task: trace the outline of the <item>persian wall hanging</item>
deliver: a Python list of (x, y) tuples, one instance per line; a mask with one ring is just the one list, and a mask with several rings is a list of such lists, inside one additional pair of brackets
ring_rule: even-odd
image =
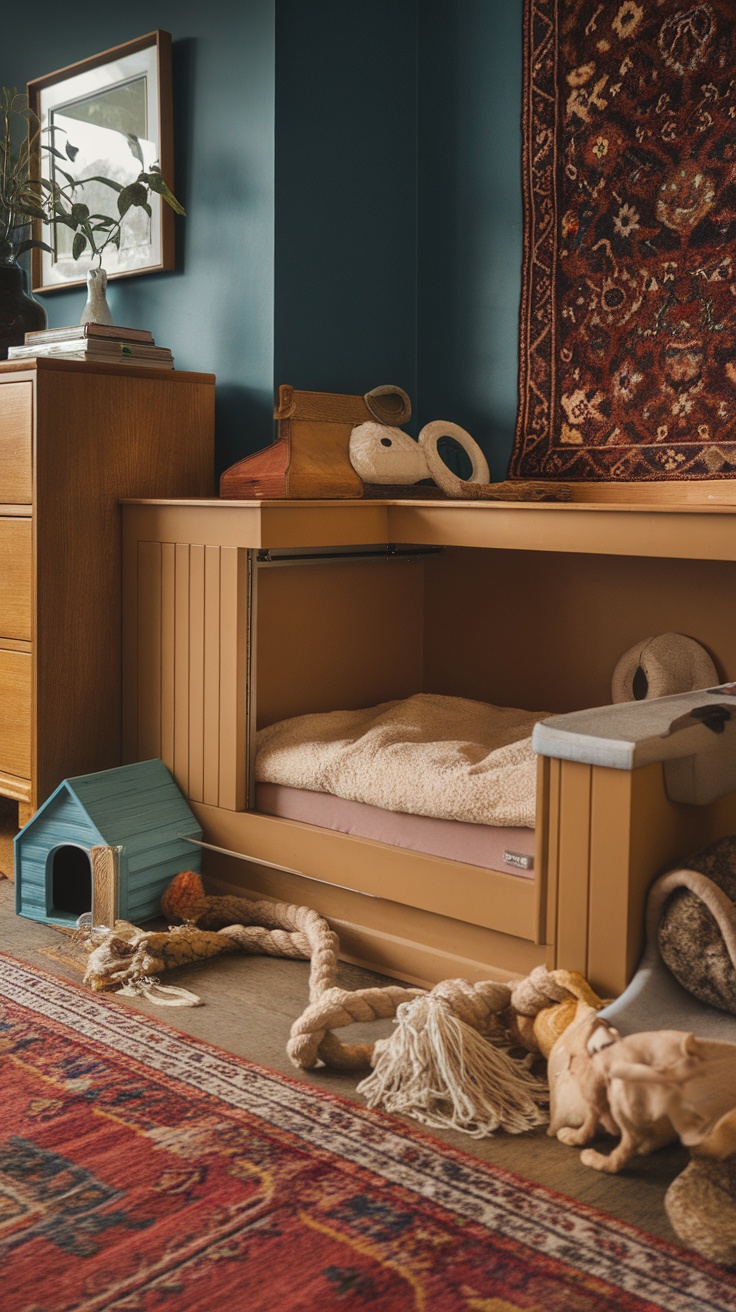
[(525, 0), (524, 42), (523, 171), (525, 234), (520, 340), (520, 405), (510, 471), (512, 477), (582, 480), (718, 479), (736, 474), (736, 88), (733, 54), (736, 41), (736, 10), (731, 0), (692, 4), (668, 0)]

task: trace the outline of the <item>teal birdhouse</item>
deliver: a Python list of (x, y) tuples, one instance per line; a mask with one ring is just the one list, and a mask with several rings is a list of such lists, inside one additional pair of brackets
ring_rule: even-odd
[[(202, 830), (167, 767), (159, 760), (150, 760), (63, 781), (15, 838), (16, 913), (31, 919), (61, 926), (74, 925), (80, 916), (90, 912), (97, 923), (110, 923), (116, 917), (137, 924), (160, 914), (160, 896), (176, 874), (185, 869), (200, 870), (201, 850), (186, 839), (201, 839)], [(95, 913), (93, 891), (109, 912), (103, 921)]]

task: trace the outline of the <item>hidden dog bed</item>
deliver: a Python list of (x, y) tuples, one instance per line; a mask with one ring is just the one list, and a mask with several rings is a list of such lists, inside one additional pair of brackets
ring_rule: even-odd
[(452, 697), (418, 693), (412, 697), (364, 709), (304, 715), (277, 722), (258, 732), (256, 765), (256, 809), (262, 812), (502, 872), (529, 875), (533, 867), (536, 790), (536, 763), (529, 735), (540, 714)]

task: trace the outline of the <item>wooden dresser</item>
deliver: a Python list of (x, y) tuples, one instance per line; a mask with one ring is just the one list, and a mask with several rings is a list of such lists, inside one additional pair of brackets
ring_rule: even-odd
[(0, 794), (18, 801), (21, 824), (63, 778), (115, 766), (121, 761), (121, 534), (119, 498), (129, 496), (211, 496), (214, 482), (214, 376), (181, 372), (41, 359), (0, 363)]

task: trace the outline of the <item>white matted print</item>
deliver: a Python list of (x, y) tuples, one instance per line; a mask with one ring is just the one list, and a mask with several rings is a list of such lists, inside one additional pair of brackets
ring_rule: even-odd
[[(109, 178), (124, 186), (134, 183), (141, 172), (158, 165), (167, 183), (172, 186), (171, 46), (169, 33), (158, 31), (28, 84), (29, 103), (41, 122), (42, 166), (46, 175), (64, 185), (66, 173), (84, 184), (75, 189), (74, 200), (87, 205), (93, 214), (117, 215), (117, 192), (97, 178)], [(104, 253), (103, 264), (110, 278), (174, 268), (173, 213), (158, 195), (150, 194), (150, 215), (138, 205), (128, 210), (123, 221), (119, 248), (109, 244)], [(83, 284), (94, 261), (88, 249), (76, 260), (72, 252), (74, 233), (62, 224), (54, 224), (44, 238), (53, 249), (32, 251), (32, 281), (34, 292)], [(45, 145), (53, 145), (64, 157), (45, 151)]]

